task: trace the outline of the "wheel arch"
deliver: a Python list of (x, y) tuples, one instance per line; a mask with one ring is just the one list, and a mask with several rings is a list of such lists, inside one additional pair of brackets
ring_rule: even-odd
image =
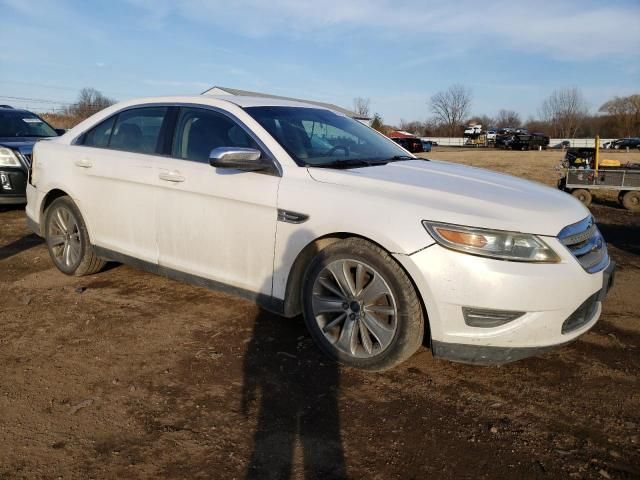
[[(293, 262), (288, 274), (287, 279), (282, 313), (286, 317), (293, 317), (302, 313), (302, 304), (301, 293), (304, 276), (309, 265), (316, 254), (329, 245), (338, 241), (350, 238), (359, 238), (373, 244), (387, 252), (393, 259), (393, 253), (378, 242), (362, 235), (344, 231), (325, 234), (310, 241), (298, 254)], [(429, 321), (425, 301), (417, 285), (411, 275), (401, 263), (397, 263), (407, 276), (414, 288), (420, 302), (424, 318), (425, 328), (425, 337), (430, 343), (430, 334)]]
[(75, 197), (63, 188), (53, 188), (47, 192), (42, 201), (40, 208), (40, 227), (41, 235), (44, 236), (45, 232), (45, 214), (48, 207), (57, 199), (65, 196), (70, 198), (74, 203), (77, 209), (79, 210), (85, 224), (90, 241), (93, 240), (87, 219), (79, 203)]

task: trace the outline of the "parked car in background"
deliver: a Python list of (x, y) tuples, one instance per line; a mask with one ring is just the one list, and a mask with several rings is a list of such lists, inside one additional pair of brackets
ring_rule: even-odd
[(551, 148), (556, 149), (565, 149), (570, 148), (571, 144), (572, 143), (568, 140), (564, 140), (552, 146)]
[(640, 148), (640, 137), (629, 137), (627, 138), (620, 139), (605, 143), (603, 146), (604, 148), (619, 149), (623, 149), (630, 148), (634, 149), (636, 148)]
[(550, 142), (549, 136), (539, 133), (519, 133), (509, 133), (507, 134), (499, 135), (496, 140), (495, 146), (499, 148), (517, 150), (536, 150), (540, 148), (546, 149)]
[(486, 133), (486, 139), (488, 143), (495, 143), (495, 142), (497, 135), (497, 129), (488, 129)]
[(605, 243), (589, 211), (572, 196), (534, 182), (463, 165), (416, 158), (383, 135), (353, 119), (316, 105), (270, 98), (197, 96), (152, 98), (118, 103), (84, 121), (59, 138), (35, 144), (26, 213), (31, 229), (44, 237), (54, 266), (68, 275), (94, 275), (110, 260), (124, 262), (160, 274), (250, 298), (268, 309), (290, 318), (302, 313), (313, 340), (331, 359), (366, 370), (388, 369), (410, 357), (423, 344), (425, 331), (434, 356), (470, 363), (506, 363), (570, 342), (591, 329), (597, 321), (614, 272)]
[(393, 131), (388, 134), (388, 137), (411, 153), (420, 153), (424, 151), (423, 143), (421, 139), (408, 132), (402, 131)]
[(431, 152), (433, 144), (434, 143), (430, 140), (426, 139), (421, 139), (422, 146), (423, 150), (423, 152)]
[(28, 173), (31, 164), (32, 146), (38, 141), (45, 138), (55, 137), (64, 130), (57, 131), (41, 118), (35, 114), (26, 110), (16, 109), (6, 105), (0, 105), (0, 205), (7, 204), (26, 204), (26, 188)]

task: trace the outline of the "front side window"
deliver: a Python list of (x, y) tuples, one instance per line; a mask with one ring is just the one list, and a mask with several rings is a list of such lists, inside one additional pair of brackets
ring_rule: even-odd
[(156, 153), (162, 125), (168, 109), (167, 107), (144, 107), (124, 111), (117, 115), (108, 146), (111, 149), (120, 150), (137, 153), (151, 154)]
[(373, 163), (388, 161), (400, 157), (406, 159), (407, 153), (390, 140), (383, 137), (368, 127), (351, 118), (323, 109), (300, 107), (248, 107), (244, 109), (272, 135), (297, 163), (302, 166), (317, 166), (328, 165), (340, 160), (369, 162)]
[(178, 158), (201, 162), (208, 162), (212, 150), (219, 147), (238, 147), (259, 149), (256, 142), (238, 125), (226, 116), (211, 110), (188, 107), (182, 107), (180, 111), (177, 122), (172, 150), (172, 155)]
[(54, 129), (38, 116), (32, 113), (24, 111), (9, 109), (2, 109), (0, 112), (0, 137), (55, 137), (57, 134)]

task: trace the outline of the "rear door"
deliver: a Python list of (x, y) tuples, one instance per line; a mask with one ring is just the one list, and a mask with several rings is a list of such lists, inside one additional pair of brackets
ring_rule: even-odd
[(155, 157), (162, 148), (161, 132), (169, 109), (164, 106), (145, 106), (125, 110), (106, 120), (83, 135), (77, 147), (73, 149), (73, 161), (76, 174), (81, 177), (76, 183), (80, 187), (79, 197), (81, 210), (88, 225), (92, 241), (95, 245), (152, 263), (158, 263), (158, 247), (156, 239), (156, 186)]
[(224, 112), (213, 109), (185, 106), (180, 108), (176, 124), (171, 158), (158, 159), (157, 180), (159, 186), (157, 222), (160, 266), (236, 287), (250, 294), (271, 295), (274, 250), (277, 216), (277, 195), (280, 177), (273, 174), (214, 168), (209, 163), (209, 153), (216, 147), (240, 147), (260, 149), (268, 159), (268, 154), (253, 135), (235, 119)]

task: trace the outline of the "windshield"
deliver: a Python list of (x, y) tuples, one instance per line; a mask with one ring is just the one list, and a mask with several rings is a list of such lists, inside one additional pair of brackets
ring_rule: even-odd
[(53, 128), (36, 115), (32, 113), (18, 110), (2, 109), (0, 112), (0, 137), (49, 137), (58, 136)]
[(296, 107), (248, 107), (244, 109), (268, 131), (300, 166), (319, 166), (333, 164), (340, 161), (351, 162), (366, 162), (371, 163), (389, 161), (397, 157), (407, 158), (407, 153), (390, 140), (354, 119), (323, 109)]

